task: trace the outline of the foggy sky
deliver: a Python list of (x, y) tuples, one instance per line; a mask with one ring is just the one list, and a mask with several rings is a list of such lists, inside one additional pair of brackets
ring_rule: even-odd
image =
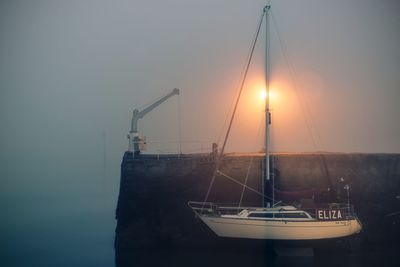
[[(22, 156), (30, 160), (25, 169), (16, 173), (9, 167), (3, 168), (3, 177), (17, 176), (32, 173), (39, 177), (47, 177), (46, 173), (65, 168), (67, 178), (76, 173), (97, 177), (107, 169), (107, 176), (118, 176), (118, 163), (128, 144), (127, 137), (132, 109), (142, 107), (176, 87), (181, 88), (181, 96), (172, 98), (139, 122), (139, 131), (149, 139), (149, 152), (177, 152), (181, 140), (183, 152), (209, 151), (212, 142), (221, 141), (225, 119), (236, 93), (248, 51), (264, 1), (161, 1), (159, 2), (136, 1), (2, 1), (0, 21), (1, 38), (0, 55), (1, 160), (5, 166), (13, 166)], [(295, 74), (290, 74), (278, 41), (275, 27), (271, 29), (272, 85), (279, 95), (279, 102), (273, 104), (273, 150), (280, 151), (400, 152), (400, 125), (398, 121), (400, 92), (399, 87), (400, 53), (398, 49), (400, 37), (398, 21), (399, 5), (397, 1), (382, 1), (377, 6), (375, 1), (317, 1), (308, 0), (299, 5), (297, 1), (274, 1), (272, 12)], [(263, 109), (258, 99), (248, 99), (241, 103), (227, 151), (256, 151), (262, 148), (260, 131)], [(251, 82), (262, 78), (263, 47), (259, 44), (256, 51), (256, 59), (250, 70), (247, 92), (255, 91)], [(304, 103), (299, 105), (299, 91)]]
[[(232, 102), (261, 10), (264, 1), (163, 1), (159, 3), (146, 1), (120, 1), (113, 3), (106, 1), (3, 1), (1, 10), (1, 99), (2, 145), (10, 154), (19, 151), (35, 151), (40, 155), (59, 150), (72, 150), (90, 145), (94, 153), (106, 132), (109, 149), (121, 152), (127, 147), (126, 135), (132, 109), (141, 107), (176, 87), (182, 90), (180, 98), (181, 142), (203, 142), (205, 146), (218, 139), (227, 113)], [(397, 1), (382, 1), (377, 6), (375, 1), (309, 1), (300, 4), (296, 1), (274, 1), (272, 10), (291, 62), (296, 72), (297, 86), (307, 103), (316, 130), (322, 142), (315, 147), (311, 146), (312, 139), (300, 108), (283, 119), (297, 130), (295, 134), (277, 120), (275, 151), (311, 151), (315, 150), (353, 152), (400, 152), (398, 113), (399, 85), (399, 32), (398, 17), (399, 5)], [(150, 140), (165, 142), (178, 141), (178, 99), (171, 99), (140, 121), (139, 130)], [(288, 92), (296, 92), (272, 27), (272, 84), (276, 79), (287, 84)], [(230, 146), (233, 151), (252, 150), (237, 137), (234, 132)], [(236, 131), (255, 139), (253, 125), (241, 125), (237, 123)], [(283, 101), (275, 109), (274, 117), (298, 104)], [(252, 68), (253, 73), (260, 73), (260, 65)], [(167, 150), (171, 147), (158, 145), (160, 150)], [(259, 47), (258, 58), (262, 58), (262, 47)], [(262, 116), (262, 110), (254, 115)]]
[[(57, 234), (60, 217), (71, 227), (65, 236), (47, 240), (54, 255), (64, 255), (62, 248), (53, 247), (54, 242), (76, 244), (81, 242), (71, 238), (81, 229), (79, 220), (74, 217), (93, 216), (99, 205), (105, 209), (104, 217), (107, 248), (112, 252), (113, 213), (118, 192), (119, 166), (123, 153), (128, 147), (126, 136), (129, 130), (132, 109), (142, 107), (176, 87), (181, 89), (181, 96), (172, 98), (140, 121), (138, 130), (147, 137), (150, 152), (178, 152), (180, 140), (183, 153), (209, 151), (213, 141), (221, 144), (225, 120), (237, 91), (244, 64), (265, 1), (224, 0), (112, 1), (98, 0), (72, 1), (42, 0), (31, 1), (3, 0), (0, 4), (0, 197), (5, 213), (0, 227), (10, 247), (4, 251), (19, 255), (16, 251), (21, 245), (32, 249), (32, 257), (40, 257), (33, 241), (42, 238), (51, 228)], [(399, 1), (345, 0), (335, 1), (305, 0), (301, 1), (277, 0), (272, 2), (272, 12), (293, 71), (289, 71), (276, 30), (271, 26), (271, 72), (272, 86), (277, 96), (273, 106), (273, 150), (295, 152), (303, 151), (376, 152), (399, 153), (400, 48)], [(263, 48), (261, 44), (257, 47), (244, 95), (228, 146), (227, 151), (258, 151), (263, 147), (261, 122), (263, 118), (262, 102), (255, 96), (262, 78)], [(86, 223), (86, 231), (78, 234), (84, 239), (92, 224)]]

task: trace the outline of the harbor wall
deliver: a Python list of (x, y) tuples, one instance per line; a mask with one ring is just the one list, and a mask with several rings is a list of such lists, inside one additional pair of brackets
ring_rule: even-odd
[[(116, 212), (117, 222), (115, 244), (117, 251), (122, 251), (149, 248), (156, 246), (180, 246), (220, 244), (225, 242), (217, 237), (198, 219), (187, 205), (188, 201), (203, 201), (212, 179), (216, 163), (215, 154), (179, 155), (140, 155), (133, 157), (133, 153), (125, 152), (121, 166), (120, 190)], [(343, 189), (346, 184), (350, 185), (350, 200), (363, 224), (363, 230), (360, 236), (363, 244), (380, 244), (384, 242), (400, 242), (400, 154), (351, 154), (335, 153), (313, 154), (277, 154), (272, 156), (271, 166), (274, 171), (275, 185), (286, 202), (301, 204), (312, 200), (321, 202), (325, 200), (347, 202), (347, 191)], [(263, 168), (263, 157), (259, 154), (231, 154), (224, 157), (220, 169), (225, 175), (262, 192), (260, 179)], [(227, 203), (238, 203), (243, 193), (243, 205), (261, 204), (261, 196), (247, 189), (243, 192), (242, 186), (223, 176), (217, 174), (207, 201)], [(307, 197), (295, 192), (319, 192)]]

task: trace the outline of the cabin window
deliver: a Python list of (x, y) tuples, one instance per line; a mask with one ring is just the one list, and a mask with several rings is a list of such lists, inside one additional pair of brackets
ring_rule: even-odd
[(273, 218), (273, 214), (271, 213), (250, 213), (248, 217), (259, 218)]
[(308, 217), (305, 213), (301, 212), (302, 213), (276, 213), (275, 216), (277, 218), (308, 218)]

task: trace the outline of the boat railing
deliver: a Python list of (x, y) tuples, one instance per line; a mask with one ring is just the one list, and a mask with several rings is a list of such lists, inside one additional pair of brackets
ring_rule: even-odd
[(189, 200), (188, 205), (197, 215), (197, 213), (204, 214), (212, 214), (216, 212), (217, 207), (214, 203), (210, 202), (198, 202), (190, 201)]
[(209, 214), (209, 215), (213, 214), (217, 215), (226, 214), (236, 214), (240, 212), (245, 209), (249, 210), (253, 209), (257, 209), (253, 206), (239, 206), (238, 203), (224, 203), (204, 202), (200, 202), (190, 201), (189, 203), (188, 201), (188, 206), (196, 213), (205, 214)]
[[(307, 212), (312, 218), (319, 220), (338, 220), (336, 219), (348, 220), (353, 219), (357, 217), (354, 211), (354, 206), (346, 203), (329, 203), (331, 204), (320, 205), (313, 207), (308, 208), (298, 207), (296, 209)], [(203, 202), (199, 202), (189, 201), (188, 205), (196, 214), (219, 215), (237, 214), (244, 210), (260, 210), (260, 207), (253, 206), (248, 203), (244, 206), (237, 203), (225, 203)]]

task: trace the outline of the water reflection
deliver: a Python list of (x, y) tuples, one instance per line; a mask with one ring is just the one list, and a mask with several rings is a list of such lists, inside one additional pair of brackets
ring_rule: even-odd
[(322, 266), (326, 267), (351, 266), (372, 266), (398, 266), (399, 262), (396, 257), (397, 252), (399, 247), (394, 246), (374, 248), (363, 248), (358, 251), (350, 251), (344, 246), (334, 249), (327, 247), (317, 247), (311, 250), (313, 254), (309, 254), (310, 250), (307, 247), (300, 251), (292, 248), (278, 247), (278, 254), (272, 251), (270, 247), (257, 248), (253, 247), (246, 249), (241, 248), (237, 249), (200, 248), (198, 249), (181, 248), (171, 249), (159, 249), (124, 252), (120, 252), (116, 253), (116, 267), (139, 266), (218, 266), (222, 267), (229, 266), (245, 266), (258, 267), (273, 266), (277, 267), (288, 266)]

